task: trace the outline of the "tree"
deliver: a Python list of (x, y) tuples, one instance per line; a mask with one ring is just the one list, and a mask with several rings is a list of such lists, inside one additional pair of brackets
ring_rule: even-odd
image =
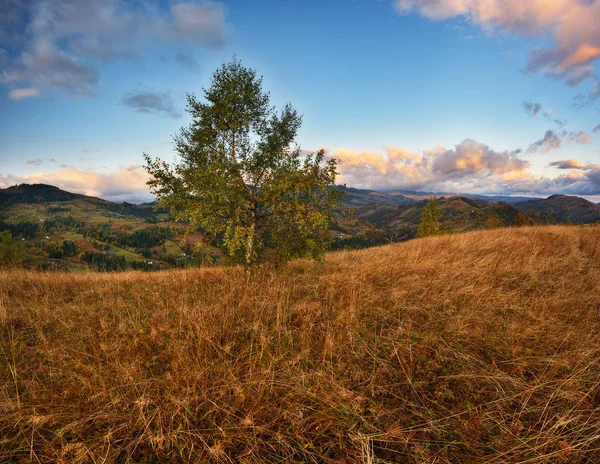
[(441, 234), (441, 229), (439, 219), (441, 216), (441, 210), (435, 198), (432, 198), (427, 204), (423, 211), (417, 233), (417, 237), (423, 237), (439, 235)]
[(11, 267), (19, 265), (21, 262), (21, 253), (18, 244), (13, 240), (12, 233), (7, 230), (0, 232), (0, 267)]
[(515, 226), (517, 227), (521, 227), (525, 226), (530, 225), (530, 220), (527, 214), (523, 212), (519, 211), (518, 211), (515, 218)]
[(495, 214), (491, 214), (487, 219), (485, 225), (485, 229), (495, 229), (500, 228), (504, 226), (504, 224), (502, 220), (499, 216)]
[(236, 262), (243, 264), (248, 268), (266, 261), (283, 262), (299, 257), (318, 258), (324, 253), (329, 239), (329, 228), (340, 193), (335, 187), (337, 161), (332, 159), (325, 161), (324, 150), (304, 156), (294, 141), (302, 119), (289, 103), (279, 112), (270, 106), (269, 94), (262, 91), (262, 78), (235, 59), (223, 65), (213, 74), (211, 86), (204, 90), (204, 101), (199, 101), (192, 93), (187, 96), (187, 110), (193, 121), (174, 138), (179, 160), (172, 166), (158, 159), (153, 160), (145, 153), (146, 168), (151, 176), (150, 185), (161, 206), (168, 207), (176, 220), (187, 221), (190, 230), (199, 230)]

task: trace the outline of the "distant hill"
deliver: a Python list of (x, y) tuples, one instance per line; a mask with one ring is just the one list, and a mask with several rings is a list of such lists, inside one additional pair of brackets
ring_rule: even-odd
[(343, 189), (346, 195), (344, 199), (344, 204), (351, 206), (362, 206), (374, 204), (393, 206), (403, 205), (413, 203), (416, 201), (408, 197), (396, 192), (385, 193), (372, 190), (360, 189), (349, 187), (345, 189)]
[[(27, 267), (72, 269), (91, 266), (98, 269), (111, 270), (126, 268), (153, 269), (194, 265), (200, 259), (221, 261), (225, 259), (216, 247), (209, 248), (210, 255), (193, 254), (193, 246), (201, 240), (200, 232), (191, 236), (182, 244), (184, 224), (173, 222), (167, 211), (154, 210), (155, 202), (138, 205), (125, 202), (118, 203), (62, 190), (54, 186), (42, 184), (23, 184), (0, 190), (0, 231), (9, 229), (15, 239), (22, 243)], [(337, 210), (335, 221), (330, 230), (333, 249), (362, 248), (412, 239), (416, 236), (422, 213), (429, 200), (426, 192), (380, 192), (365, 189), (347, 188), (343, 205)], [(547, 198), (508, 203), (495, 201), (498, 197), (466, 195), (437, 197), (442, 214), (440, 220), (442, 230), (447, 233), (460, 232), (516, 225), (519, 211), (526, 213), (526, 224), (560, 224), (570, 221), (574, 224), (585, 224), (600, 221), (600, 207), (582, 198), (558, 195)]]
[[(97, 198), (65, 191), (54, 186), (42, 184), (23, 184), (0, 190), (0, 231), (7, 230), (11, 232), (13, 239), (19, 242), (25, 267), (41, 269), (59, 269), (70, 270), (90, 267), (97, 270), (148, 269), (160, 269), (193, 265), (201, 257), (193, 252), (193, 247), (199, 240), (199, 234), (188, 237), (183, 244), (183, 225), (173, 222), (167, 211), (154, 209), (152, 204), (138, 205), (125, 202), (117, 203)], [(218, 251), (213, 248), (211, 252), (218, 259)]]
[(443, 197), (464, 197), (482, 201), (486, 201), (492, 203), (502, 202), (510, 204), (523, 201), (530, 200), (541, 199), (536, 197), (511, 196), (507, 195), (484, 195), (467, 193), (447, 192), (429, 192), (419, 191), (395, 190), (394, 191), (384, 192), (388, 195), (395, 195), (399, 194), (403, 195), (407, 198), (417, 201)]
[(74, 202), (85, 203), (96, 206), (97, 208), (120, 214), (146, 218), (156, 216), (152, 203), (139, 205), (126, 202), (117, 203), (85, 195), (72, 193), (51, 185), (43, 184), (19, 184), (21, 185), (9, 187), (5, 189), (0, 189), (0, 211), (16, 204), (41, 204)]
[[(515, 224), (518, 209), (506, 203), (492, 203), (461, 196), (448, 198), (438, 198), (438, 203), (442, 212), (440, 220), (442, 229), (448, 232), (461, 232), (485, 228), (490, 219), (495, 219), (498, 226), (510, 226)], [(415, 237), (422, 213), (429, 200), (420, 200), (409, 204), (393, 207), (382, 205), (370, 205), (355, 209), (356, 215), (361, 219), (391, 233), (395, 241), (402, 241)], [(532, 223), (542, 223), (541, 219), (537, 215)]]
[(544, 213), (551, 216), (554, 222), (563, 223), (569, 221), (574, 224), (588, 224), (600, 221), (600, 206), (582, 198), (574, 196), (560, 195), (553, 195), (546, 199), (532, 200), (515, 203), (514, 206), (521, 211), (529, 213)]

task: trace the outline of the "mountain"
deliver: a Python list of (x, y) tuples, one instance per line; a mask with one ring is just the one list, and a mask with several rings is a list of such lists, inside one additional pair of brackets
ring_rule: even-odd
[[(183, 242), (184, 224), (173, 222), (167, 211), (154, 209), (155, 204), (116, 203), (89, 196), (71, 193), (50, 185), (39, 184), (18, 186), (0, 189), (0, 231), (9, 230), (15, 239), (22, 242), (26, 266), (37, 268), (60, 268), (73, 269), (91, 266), (98, 269), (109, 270), (128, 268), (151, 269), (177, 267), (195, 264), (199, 259), (221, 262), (224, 258), (217, 248), (209, 248), (208, 254), (193, 251), (193, 246), (201, 240), (201, 234), (192, 234)], [(372, 190), (347, 188), (343, 205), (338, 209), (331, 231), (332, 249), (360, 248), (407, 240), (415, 237), (427, 199), (417, 200), (408, 196), (427, 198), (427, 192), (379, 192)], [(544, 199), (527, 200), (511, 204), (493, 201), (497, 197), (473, 196), (438, 197), (441, 214), (440, 222), (442, 230), (449, 233), (517, 225), (519, 211), (526, 213), (520, 219), (527, 224), (541, 224), (564, 223), (569, 219), (574, 225), (600, 221), (600, 206), (577, 197), (557, 195)]]
[[(137, 205), (125, 202), (116, 203), (89, 196), (71, 193), (50, 185), (40, 184), (23, 184), (0, 190), (0, 231), (7, 230), (11, 232), (14, 239), (20, 242), (25, 265), (32, 268), (45, 269), (75, 269), (91, 267), (102, 270), (114, 270), (127, 268), (142, 269), (156, 269), (185, 266), (200, 258), (192, 254), (191, 247), (200, 240), (199, 234), (190, 235), (182, 244), (184, 225), (173, 222), (166, 210), (156, 210), (150, 205)], [(211, 253), (218, 259), (218, 251), (212, 248)]]
[(503, 195), (489, 195), (467, 194), (462, 194), (462, 196), (478, 200), (486, 201), (495, 203), (502, 202), (510, 204), (514, 204), (520, 202), (532, 200), (539, 200), (542, 198), (534, 197), (513, 196)]
[(118, 203), (109, 201), (94, 197), (72, 193), (51, 185), (43, 184), (20, 184), (20, 185), (9, 187), (5, 189), (0, 189), (0, 211), (8, 209), (13, 205), (21, 204), (34, 205), (47, 205), (55, 203), (59, 206), (68, 203), (84, 206), (93, 207), (99, 210), (104, 210), (123, 215), (133, 216), (147, 218), (152, 217), (156, 217), (156, 213), (153, 208), (153, 204), (146, 204), (138, 205), (126, 202)]
[[(449, 198), (442, 197), (437, 199), (441, 212), (440, 222), (443, 230), (449, 232), (453, 231), (460, 232), (485, 228), (491, 221), (495, 221), (496, 226), (510, 226), (515, 224), (518, 211), (512, 206), (505, 203), (492, 203), (476, 200), (466, 197), (453, 196)], [(371, 205), (355, 208), (355, 213), (358, 218), (381, 229), (390, 232), (395, 242), (415, 238), (422, 213), (429, 200), (421, 200), (408, 204), (395, 207), (383, 205)], [(536, 217), (535, 223), (539, 222)]]
[(339, 186), (337, 187), (345, 192), (344, 204), (351, 206), (363, 206), (373, 204), (378, 204), (391, 206), (395, 206), (409, 204), (416, 201), (398, 192), (391, 192), (387, 193), (371, 190), (352, 188), (353, 187), (345, 188)]
[(582, 198), (574, 196), (560, 195), (553, 195), (546, 199), (532, 200), (515, 203), (514, 206), (521, 211), (529, 213), (543, 213), (551, 216), (554, 222), (563, 223), (569, 221), (573, 224), (587, 224), (600, 221), (600, 206)]
[(388, 195), (395, 195), (399, 194), (403, 195), (407, 198), (417, 201), (443, 197), (464, 197), (482, 201), (486, 201), (492, 203), (502, 202), (510, 204), (523, 201), (541, 199), (536, 197), (511, 196), (507, 195), (486, 195), (466, 193), (438, 192), (408, 191), (410, 190), (395, 190), (384, 192)]

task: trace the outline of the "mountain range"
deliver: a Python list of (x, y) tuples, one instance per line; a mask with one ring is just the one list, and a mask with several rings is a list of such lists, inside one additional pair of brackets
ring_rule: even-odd
[[(166, 210), (156, 209), (153, 203), (142, 204), (118, 203), (66, 191), (50, 185), (38, 184), (22, 184), (0, 190), (0, 231), (8, 229), (16, 240), (23, 242), (25, 262), (29, 267), (70, 269), (90, 266), (106, 270), (128, 267), (143, 269), (156, 269), (194, 265), (200, 259), (213, 262), (225, 259), (214, 246), (201, 254), (194, 252), (194, 247), (201, 239), (201, 233), (184, 237), (184, 226), (173, 221)], [(441, 211), (440, 223), (443, 231), (450, 233), (490, 228), (542, 224), (588, 224), (600, 222), (600, 206), (582, 198), (564, 195), (555, 195), (545, 198), (439, 194), (426, 192), (394, 191), (383, 192), (352, 188), (343, 188), (346, 194), (331, 230), (333, 249), (359, 248), (415, 238), (422, 213), (430, 198), (436, 197)]]

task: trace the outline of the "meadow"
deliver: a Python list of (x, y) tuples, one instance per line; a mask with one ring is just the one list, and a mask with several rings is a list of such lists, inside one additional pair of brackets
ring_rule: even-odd
[(261, 463), (265, 462), (362, 463), (600, 463), (600, 227), (538, 226), (481, 231), (429, 238), (361, 250), (329, 253), (323, 263), (297, 261), (278, 269), (264, 269), (249, 277), (240, 268), (222, 267), (154, 272), (93, 273), (45, 273), (20, 270), (0, 271), (0, 462), (80, 463), (165, 462)]

